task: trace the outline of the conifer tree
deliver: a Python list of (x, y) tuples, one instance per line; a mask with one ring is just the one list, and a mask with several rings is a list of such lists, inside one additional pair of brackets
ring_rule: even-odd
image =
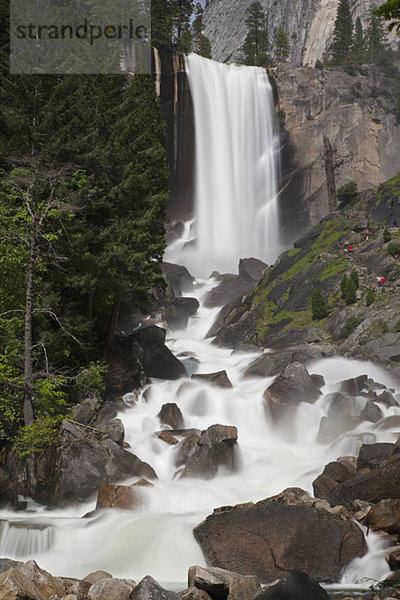
[(388, 28), (390, 32), (394, 27), (398, 32), (400, 29), (400, 0), (387, 0), (384, 4), (374, 10), (374, 12), (377, 16), (382, 17), (387, 21), (390, 21)]
[(343, 65), (351, 50), (353, 38), (353, 30), (352, 19), (348, 0), (339, 0), (339, 2), (334, 29), (334, 38), (332, 50), (332, 59), (331, 64), (336, 65)]
[(281, 62), (286, 61), (290, 53), (290, 45), (288, 36), (286, 30), (281, 24), (276, 31), (274, 37), (274, 55), (277, 62)]
[(328, 314), (328, 307), (324, 298), (319, 288), (314, 288), (311, 298), (311, 304), (312, 316), (313, 320), (317, 320), (325, 318)]
[(361, 21), (358, 16), (355, 23), (355, 30), (352, 51), (352, 55), (356, 64), (361, 65), (366, 59), (366, 51), (363, 28)]
[(207, 58), (211, 58), (211, 45), (210, 41), (203, 33), (203, 16), (204, 10), (200, 3), (197, 3), (195, 9), (195, 18), (192, 25), (193, 39), (193, 48), (194, 52), (198, 54)]
[(369, 64), (370, 63), (378, 63), (381, 59), (385, 57), (388, 46), (387, 43), (386, 33), (383, 26), (381, 18), (379, 17), (372, 11), (369, 18), (369, 22), (366, 34), (366, 51)]
[(240, 62), (247, 65), (251, 65), (267, 67), (270, 63), (270, 57), (268, 53), (270, 48), (267, 29), (265, 13), (260, 2), (256, 1), (250, 5), (246, 11), (246, 18), (245, 22), (247, 29), (247, 34), (244, 43), (240, 49), (241, 55)]

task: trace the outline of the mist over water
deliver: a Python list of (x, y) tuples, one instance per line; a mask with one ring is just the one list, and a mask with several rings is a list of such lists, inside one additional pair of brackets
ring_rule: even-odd
[(186, 59), (186, 68), (194, 107), (195, 125), (195, 207), (193, 220), (188, 223), (184, 236), (167, 250), (166, 260), (184, 264), (198, 276), (209, 277), (210, 267), (223, 273), (236, 272), (239, 259), (247, 257), (259, 258), (268, 264), (273, 263), (281, 251), (279, 213), (277, 190), (279, 143), (279, 133), (276, 126), (272, 90), (266, 71), (262, 68), (222, 64), (191, 53)]

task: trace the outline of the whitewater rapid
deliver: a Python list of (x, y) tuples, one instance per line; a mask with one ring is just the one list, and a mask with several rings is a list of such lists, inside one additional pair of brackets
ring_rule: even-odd
[[(3, 523), (0, 529), (0, 556), (26, 560), (33, 558), (44, 568), (56, 575), (83, 577), (91, 571), (102, 569), (117, 577), (128, 577), (139, 580), (148, 573), (168, 588), (184, 589), (189, 566), (196, 564), (205, 565), (201, 551), (192, 534), (192, 529), (218, 506), (260, 500), (278, 493), (288, 487), (301, 487), (312, 494), (312, 482), (327, 463), (343, 455), (357, 455), (362, 442), (395, 441), (396, 431), (375, 429), (374, 424), (365, 422), (327, 446), (316, 442), (320, 421), (328, 409), (327, 395), (336, 389), (336, 384), (343, 379), (366, 373), (377, 381), (391, 387), (396, 385), (388, 373), (369, 363), (339, 358), (320, 360), (310, 366), (310, 372), (322, 374), (326, 381), (321, 398), (314, 404), (301, 403), (293, 413), (292, 423), (284, 430), (274, 427), (264, 408), (262, 394), (274, 378), (243, 378), (243, 371), (260, 353), (246, 354), (215, 347), (203, 337), (216, 316), (218, 309), (205, 309), (203, 305), (184, 331), (168, 332), (168, 345), (177, 356), (183, 353), (190, 369), (196, 368), (198, 373), (214, 372), (224, 368), (234, 386), (230, 389), (221, 389), (197, 380), (155, 381), (135, 405), (118, 415), (123, 421), (131, 451), (154, 467), (159, 478), (151, 487), (141, 488), (143, 503), (136, 511), (106, 511), (88, 519), (80, 518), (95, 507), (95, 501), (71, 509), (47, 512), (43, 507), (33, 507), (33, 512), (21, 513), (1, 510), (0, 517), (12, 523)], [(221, 473), (212, 480), (180, 479), (174, 461), (177, 450), (155, 436), (162, 427), (157, 416), (163, 404), (175, 401), (182, 411), (186, 427), (202, 430), (215, 423), (234, 425), (238, 428), (238, 444), (235, 473)], [(389, 571), (383, 555), (388, 546), (371, 534), (368, 538), (370, 554), (349, 567), (345, 574), (344, 587), (350, 587), (365, 576), (383, 578)], [(203, 283), (195, 292), (201, 303), (207, 292), (216, 282)], [(382, 408), (385, 414), (400, 414), (400, 408)]]

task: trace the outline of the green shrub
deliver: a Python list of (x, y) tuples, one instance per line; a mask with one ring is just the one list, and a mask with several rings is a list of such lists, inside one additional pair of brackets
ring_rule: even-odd
[[(347, 305), (355, 303), (357, 299), (357, 295), (358, 277), (356, 272), (353, 270), (349, 278), (345, 273), (341, 281), (340, 287), (341, 289), (342, 297), (345, 301)], [(355, 284), (357, 280), (357, 285)]]
[(400, 319), (396, 324), (394, 328), (395, 333), (396, 332), (400, 332)]
[(383, 239), (384, 243), (387, 243), (391, 241), (391, 234), (387, 228), (385, 228), (383, 232)]
[(348, 282), (348, 278), (346, 273), (345, 273), (342, 278), (340, 285), (341, 293), (343, 300), (345, 297), (345, 293), (347, 286)]
[(343, 338), (347, 338), (358, 326), (362, 321), (362, 319), (358, 317), (354, 316), (349, 316), (346, 320), (341, 330), (340, 335)]
[(328, 307), (326, 302), (319, 288), (314, 288), (311, 298), (311, 302), (312, 316), (313, 320), (317, 320), (325, 318), (328, 314)]
[(367, 307), (371, 305), (375, 300), (375, 294), (373, 290), (374, 289), (369, 288), (366, 294), (365, 301)]
[(57, 441), (59, 433), (58, 427), (60, 422), (60, 418), (49, 416), (41, 416), (33, 424), (26, 426), (20, 428), (15, 439), (14, 448), (18, 457), (22, 458), (32, 454), (40, 453)]
[(356, 200), (358, 196), (358, 192), (357, 183), (352, 181), (338, 188), (336, 195), (338, 204), (341, 208), (347, 205)]
[(101, 397), (105, 390), (105, 379), (107, 371), (107, 367), (103, 363), (97, 362), (91, 362), (89, 367), (81, 370), (77, 375), (76, 379), (80, 392), (85, 396), (101, 398)]
[(400, 254), (400, 243), (396, 243), (392, 242), (388, 245), (387, 251), (392, 257), (397, 258)]
[(280, 107), (277, 111), (277, 117), (279, 125), (283, 129), (285, 125), (286, 115), (285, 111), (281, 108)]
[(359, 287), (359, 278), (356, 270), (354, 269), (353, 269), (350, 274), (350, 278), (353, 282), (357, 290)]

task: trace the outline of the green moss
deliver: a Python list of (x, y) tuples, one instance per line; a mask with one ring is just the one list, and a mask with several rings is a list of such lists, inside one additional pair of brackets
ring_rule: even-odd
[(325, 268), (321, 275), (320, 280), (323, 281), (328, 278), (337, 275), (346, 270), (348, 266), (346, 258), (338, 258), (332, 260), (328, 267)]
[(290, 257), (296, 256), (301, 250), (301, 248), (293, 248), (287, 252), (287, 255)]

